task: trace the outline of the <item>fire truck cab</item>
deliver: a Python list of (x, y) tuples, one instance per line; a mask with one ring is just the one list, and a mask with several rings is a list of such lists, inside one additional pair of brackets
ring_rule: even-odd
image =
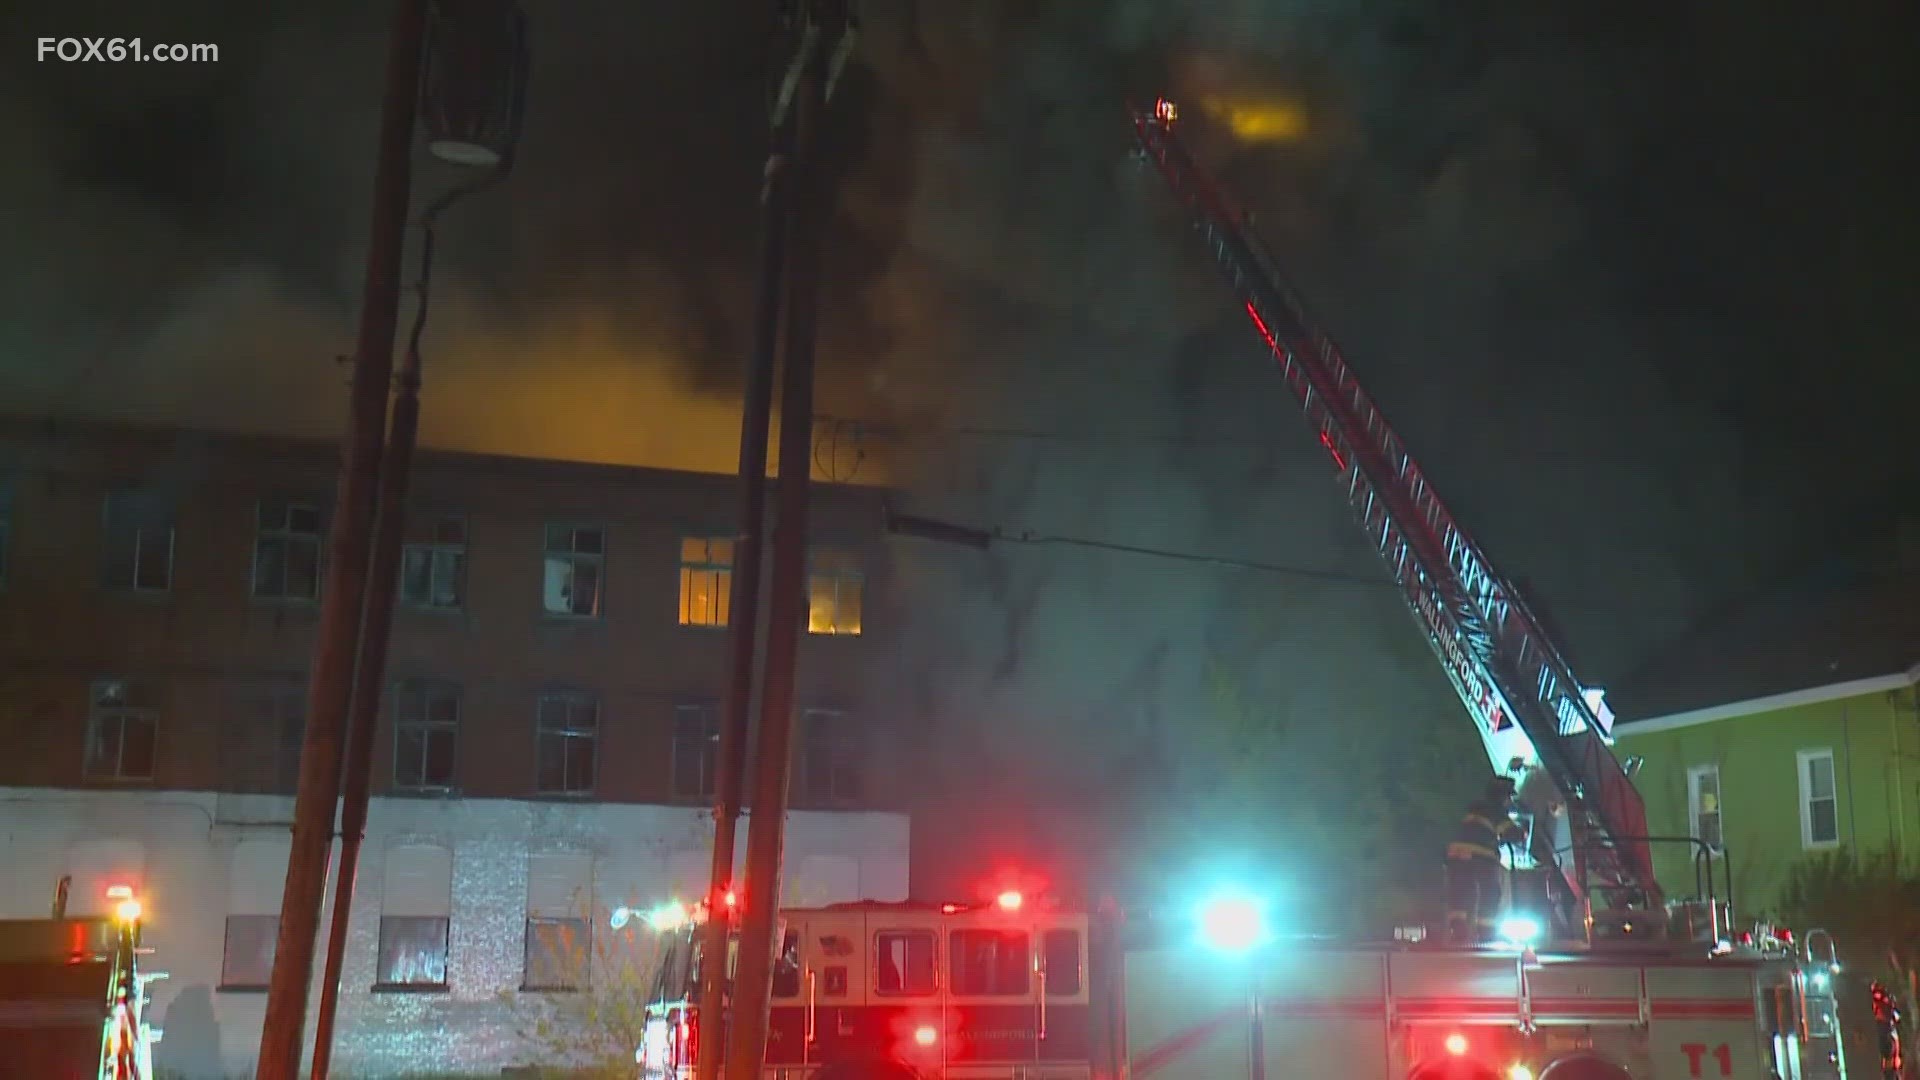
[[(859, 1067), (856, 1074), (984, 1080), (1086, 1080), (1094, 1073), (1087, 916), (1007, 894), (978, 905), (861, 902), (783, 911), (774, 975), (764, 1075), (769, 1080), (796, 1080), (831, 1074), (830, 1066)], [(699, 1038), (697, 933), (691, 924), (673, 930), (650, 996), (646, 1039), (638, 1055), (644, 1080), (678, 1080), (690, 1076)]]

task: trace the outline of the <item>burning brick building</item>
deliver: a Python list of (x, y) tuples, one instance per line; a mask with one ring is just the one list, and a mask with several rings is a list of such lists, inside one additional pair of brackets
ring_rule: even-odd
[[(417, 468), (374, 772), (375, 794), (342, 985), (340, 1067), (374, 1075), (417, 1067), (497, 1069), (539, 1056), (524, 1037), (556, 994), (588, 988), (602, 972), (564, 943), (607, 932), (606, 910), (691, 895), (704, 887), (736, 499), (727, 477), (468, 455), (425, 454)], [(192, 1076), (244, 1071), (255, 1051), (275, 936), (336, 459), (330, 444), (94, 425), (20, 423), (0, 429), (0, 814), (0, 918), (43, 915), (59, 877), (71, 874), (74, 907), (101, 903), (108, 883), (128, 880), (147, 894), (156, 967), (172, 977), (153, 986), (162, 1064)], [(907, 826), (889, 764), (901, 751), (897, 723), (869, 707), (864, 677), (887, 633), (881, 518), (874, 493), (826, 484), (817, 488), (787, 861), (790, 902), (903, 898), (907, 884)]]

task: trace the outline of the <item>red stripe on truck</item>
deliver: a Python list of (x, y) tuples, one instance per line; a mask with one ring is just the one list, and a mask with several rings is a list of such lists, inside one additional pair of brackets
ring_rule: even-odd
[(1237, 1018), (1244, 1018), (1245, 1012), (1239, 1009), (1228, 1009), (1201, 1022), (1175, 1032), (1159, 1041), (1131, 1060), (1131, 1074), (1136, 1080), (1140, 1080), (1157, 1074), (1179, 1058), (1203, 1045)]
[(1686, 1019), (1750, 1019), (1756, 1017), (1756, 1008), (1753, 1000), (1727, 999), (1656, 999), (1652, 1004), (1653, 1019), (1675, 1020)]
[(1385, 1017), (1385, 1003), (1379, 1000), (1361, 1001), (1300, 1000), (1263, 1001), (1265, 1016), (1286, 1020), (1380, 1019)]

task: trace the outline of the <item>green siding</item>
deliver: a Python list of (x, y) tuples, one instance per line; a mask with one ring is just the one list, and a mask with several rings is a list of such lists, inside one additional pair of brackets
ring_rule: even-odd
[[(1754, 713), (1642, 734), (1626, 723), (1617, 729), (1616, 754), (1645, 759), (1635, 781), (1647, 804), (1650, 832), (1655, 835), (1690, 835), (1689, 769), (1718, 764), (1725, 850), (1731, 863), (1736, 902), (1743, 917), (1770, 912), (1790, 866), (1813, 848), (1804, 843), (1802, 785), (1798, 772), (1802, 751), (1832, 752), (1838, 828), (1838, 844), (1866, 852), (1920, 843), (1920, 731), (1912, 686)], [(1657, 874), (1670, 898), (1696, 894), (1692, 855), (1678, 845), (1655, 847)]]

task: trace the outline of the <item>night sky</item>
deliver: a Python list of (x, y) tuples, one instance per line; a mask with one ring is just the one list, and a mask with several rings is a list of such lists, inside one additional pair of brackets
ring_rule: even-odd
[[(1124, 100), (1164, 89), (1192, 104), (1250, 102), (1304, 117), (1304, 136), (1275, 146), (1207, 139), (1207, 152), (1457, 512), (1509, 575), (1530, 581), (1589, 682), (1624, 678), (1705, 613), (1776, 582), (1815, 555), (1892, 528), (1913, 503), (1916, 383), (1915, 22), (1912, 5), (1607, 4), (1206, 0), (924, 2), (865, 3), (863, 53), (835, 105), (848, 166), (829, 262), (819, 411), (841, 418), (821, 465), (832, 478), (900, 484), (912, 509), (935, 517), (1353, 574), (1359, 583), (1049, 546), (981, 553), (900, 544), (895, 635), (872, 703), (1017, 783), (1060, 794), (1166, 742), (1202, 744), (1223, 682), (1285, 727), (1352, 744), (1354, 731), (1434, 726), (1470, 762), (1469, 726), (1352, 526), (1294, 409), (1156, 178), (1131, 159)], [(72, 0), (8, 19), (10, 60), (0, 64), (1, 198), (10, 233), (0, 263), (0, 395), (6, 410), (331, 435), (340, 427), (372, 168), (385, 5), (343, 1), (339, 16), (289, 16), (247, 0), (165, 4)], [(446, 230), (427, 359), (426, 439), (443, 447), (723, 470), (731, 467), (756, 233), (769, 45), (757, 3), (654, 4), (529, 1), (536, 59), (521, 164), (508, 186), (457, 208)], [(220, 63), (171, 67), (30, 63), (34, 37), (101, 34), (219, 43)], [(421, 166), (420, 199), (453, 179), (442, 165)]]

